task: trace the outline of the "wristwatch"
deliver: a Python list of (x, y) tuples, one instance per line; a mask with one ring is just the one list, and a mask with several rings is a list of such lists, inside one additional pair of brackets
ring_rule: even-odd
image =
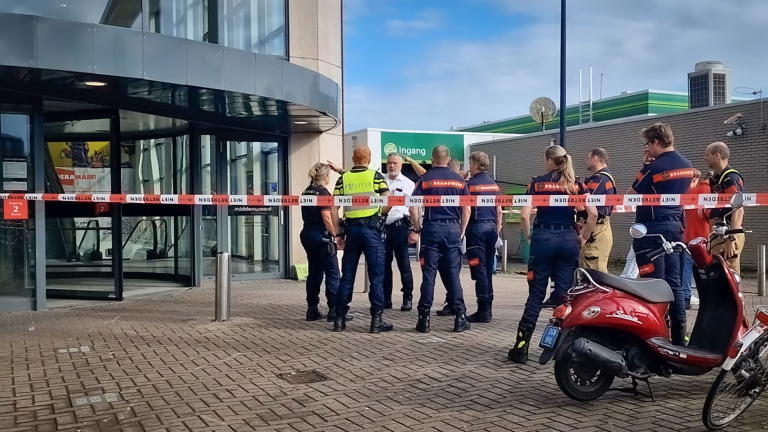
[(410, 230), (414, 233), (419, 234), (421, 233), (421, 230), (417, 230), (414, 229)]

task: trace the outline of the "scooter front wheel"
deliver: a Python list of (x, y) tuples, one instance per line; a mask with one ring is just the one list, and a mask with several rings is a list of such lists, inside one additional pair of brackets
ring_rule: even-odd
[(556, 360), (554, 367), (555, 376), (558, 386), (565, 395), (575, 400), (582, 401), (588, 401), (596, 399), (603, 395), (610, 388), (615, 377), (593, 366), (583, 363), (578, 362), (569, 349), (559, 360)]
[(736, 363), (731, 370), (721, 370), (711, 388), (706, 400), (702, 414), (703, 423), (710, 430), (718, 430), (727, 426), (746, 410), (760, 395), (765, 389), (768, 384), (768, 332), (755, 340), (749, 348)]

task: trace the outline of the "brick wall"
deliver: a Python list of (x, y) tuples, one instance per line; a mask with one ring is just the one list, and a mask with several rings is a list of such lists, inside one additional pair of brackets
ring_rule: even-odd
[[(602, 147), (607, 150), (610, 160), (609, 166), (616, 180), (619, 193), (624, 193), (631, 185), (642, 163), (642, 143), (639, 133), (641, 129), (656, 122), (669, 123), (673, 130), (677, 150), (703, 172), (709, 171), (703, 158), (706, 146), (715, 141), (724, 141), (731, 149), (730, 164), (744, 175), (746, 192), (768, 192), (768, 131), (762, 130), (760, 101), (750, 101), (693, 110), (668, 115), (628, 119), (585, 126), (569, 128), (566, 140), (568, 153), (574, 157), (576, 174), (583, 179), (587, 176), (586, 160), (589, 150), (594, 147)], [(496, 158), (497, 179), (504, 182), (529, 183), (532, 177), (544, 173), (543, 161), (544, 151), (552, 138), (559, 140), (558, 132), (554, 131), (503, 140), (475, 144), (470, 147), (472, 151), (483, 151)], [(756, 267), (757, 244), (768, 244), (768, 207), (746, 208), (744, 228), (754, 232), (746, 234), (746, 244), (742, 262), (745, 267)], [(634, 214), (614, 214), (612, 221), (614, 236), (614, 245), (611, 255), (611, 259), (624, 259), (632, 241), (628, 233), (629, 226), (634, 219)], [(727, 137), (726, 133), (734, 127), (723, 125), (724, 120), (737, 113), (741, 113), (746, 127), (742, 137)], [(510, 253), (515, 252), (519, 229), (508, 229), (504, 230), (510, 241)], [(764, 117), (768, 122), (768, 103), (765, 103)]]

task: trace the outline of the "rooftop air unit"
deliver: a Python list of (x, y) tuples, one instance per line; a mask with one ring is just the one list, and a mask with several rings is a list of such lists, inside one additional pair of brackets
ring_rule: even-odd
[(689, 100), (689, 108), (693, 109), (698, 108), (726, 104), (731, 103), (730, 78), (730, 70), (724, 68), (721, 62), (715, 61), (698, 62), (695, 67), (695, 71), (688, 74)]

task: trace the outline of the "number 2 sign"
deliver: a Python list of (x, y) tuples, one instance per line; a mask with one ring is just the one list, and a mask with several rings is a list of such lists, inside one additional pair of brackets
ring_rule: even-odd
[(28, 204), (27, 200), (7, 199), (3, 201), (4, 219), (9, 220), (24, 220), (28, 219)]

